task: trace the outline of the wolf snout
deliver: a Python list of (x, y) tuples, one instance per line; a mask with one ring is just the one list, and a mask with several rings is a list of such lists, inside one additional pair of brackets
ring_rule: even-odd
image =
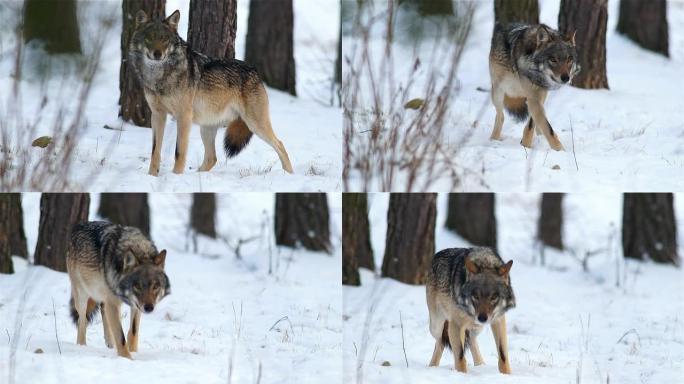
[(569, 76), (566, 74), (562, 74), (561, 76), (561, 80), (563, 83), (567, 83), (569, 80)]
[(484, 323), (487, 321), (488, 317), (486, 314), (479, 314), (477, 318), (479, 322)]
[(156, 60), (159, 60), (161, 58), (162, 54), (160, 50), (154, 50), (153, 55)]
[(154, 305), (150, 304), (145, 304), (143, 308), (146, 313), (149, 313), (153, 311), (154, 307)]

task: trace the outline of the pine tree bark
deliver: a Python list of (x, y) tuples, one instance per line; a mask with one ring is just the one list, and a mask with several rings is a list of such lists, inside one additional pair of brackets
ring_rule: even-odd
[(368, 218), (368, 212), (367, 195), (364, 193), (344, 193), (342, 197), (343, 215), (342, 267), (343, 271), (342, 279), (342, 283), (346, 285), (361, 285), (358, 268), (363, 267), (374, 271), (375, 267), (373, 257), (373, 253), (370, 240), (370, 228)]
[(161, 19), (165, 17), (165, 0), (122, 0), (123, 25), (121, 37), (121, 57), (119, 85), (120, 92), (119, 105), (119, 117), (123, 120), (142, 127), (151, 127), (151, 111), (144, 97), (143, 89), (132, 67), (127, 60), (130, 41), (135, 30), (135, 15), (140, 10), (145, 11), (149, 19)]
[(296, 72), (295, 68), (293, 32), (294, 23), (293, 6), (292, 0), (250, 0), (250, 7), (247, 32), (245, 61), (255, 67), (266, 84), (274, 88), (282, 90), (296, 96), (295, 79)]
[(90, 201), (88, 194), (80, 193), (42, 193), (40, 203), (40, 216), (38, 237), (34, 254), (34, 264), (42, 265), (57, 271), (66, 272), (66, 253), (72, 228), (75, 224), (87, 221)]
[(217, 237), (215, 226), (216, 216), (216, 195), (213, 193), (194, 193), (191, 209), (190, 222), (191, 228), (195, 233), (204, 235), (214, 239)]
[(531, 24), (539, 24), (539, 9), (538, 0), (495, 0), (494, 4), (495, 20), (504, 25), (509, 23), (516, 22)]
[(308, 250), (330, 252), (332, 251), (330, 240), (329, 221), (329, 215), (327, 197), (324, 193), (277, 193), (275, 208), (275, 228), (276, 244), (296, 248), (301, 246)]
[(237, 0), (194, 0), (190, 2), (189, 21), (189, 25), (187, 37), (190, 47), (208, 56), (218, 58), (226, 58), (233, 59), (235, 56), (235, 44), (237, 24)]
[(9, 193), (10, 202), (9, 215), (9, 233), (10, 251), (11, 255), (28, 258), (27, 242), (24, 230), (23, 217), (23, 211), (21, 203), (21, 193)]
[(647, 258), (659, 263), (671, 263), (679, 266), (679, 257), (677, 253), (677, 231), (673, 203), (673, 193), (625, 193), (623, 203), (623, 215), (622, 236), (623, 252), (625, 257), (643, 260)]
[(150, 209), (148, 203), (148, 197), (146, 193), (100, 193), (100, 204), (98, 208), (98, 215), (103, 218), (113, 223), (128, 226), (132, 226), (138, 228), (146, 237), (150, 238)]
[(11, 211), (12, 199), (10, 194), (0, 194), (0, 273), (6, 274), (10, 274), (14, 273), (13, 265), (11, 257), (10, 242), (10, 237)]
[(491, 193), (449, 193), (447, 220), (445, 224), (446, 228), (455, 232), (472, 244), (478, 246), (488, 246), (495, 250), (497, 249), (497, 230), (495, 212), (495, 196)]
[(619, 17), (617, 27), (617, 31), (626, 36), (639, 45), (644, 48), (664, 55), (669, 58), (669, 44), (667, 14), (667, 5), (665, 0), (620, 0)]
[(558, 23), (560, 33), (565, 34), (571, 34), (576, 32), (575, 38), (577, 51), (581, 68), (580, 72), (572, 79), (572, 86), (588, 89), (609, 89), (606, 71), (606, 47), (607, 11), (607, 0), (561, 0)]
[(563, 218), (562, 201), (565, 194), (559, 193), (544, 193), (541, 200), (540, 217), (538, 223), (538, 238), (543, 245), (560, 250), (563, 250), (562, 232)]
[(23, 32), (24, 42), (28, 43), (33, 40), (37, 40), (43, 43), (45, 51), (52, 54), (71, 53), (81, 54), (81, 48), (79, 27), (77, 17), (77, 6), (75, 0), (62, 0), (58, 1), (50, 0), (26, 0), (24, 4), (24, 19)]
[(387, 220), (387, 230), (385, 250), (382, 267), (382, 276), (392, 278), (407, 284), (424, 284), (435, 249), (436, 194), (428, 193), (392, 193), (390, 197)]

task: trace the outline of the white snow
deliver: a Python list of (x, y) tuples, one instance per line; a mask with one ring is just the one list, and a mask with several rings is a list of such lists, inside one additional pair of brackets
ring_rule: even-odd
[[(27, 265), (21, 258), (14, 257), (16, 274), (0, 276), (0, 383), (119, 383), (123, 382), (172, 383), (256, 383), (259, 376), (261, 383), (307, 383), (338, 382), (342, 373), (341, 348), (342, 344), (340, 242), (341, 210), (339, 193), (329, 196), (332, 238), (335, 249), (333, 255), (277, 247), (272, 243), (274, 196), (266, 192), (218, 195), (218, 231), (223, 240), (200, 239), (198, 252), (194, 253), (186, 234), (191, 200), (187, 194), (158, 194), (151, 196), (151, 235), (157, 246), (168, 250), (166, 270), (171, 282), (171, 294), (162, 300), (153, 313), (142, 315), (139, 352), (133, 354), (133, 360), (121, 358), (104, 344), (102, 324), (99, 317), (88, 327), (86, 347), (76, 345), (76, 328), (69, 316), (68, 304), (70, 289), (68, 275), (44, 267)], [(26, 231), (31, 252), (35, 247), (39, 218), (38, 194), (26, 194), (24, 198)], [(227, 245), (253, 236), (258, 238), (242, 246), (239, 261)], [(96, 218), (98, 195), (92, 195), (90, 218)], [(123, 305), (123, 327), (128, 328), (128, 307)], [(38, 348), (44, 350), (42, 354), (33, 353)], [(232, 364), (232, 378), (227, 377)]]
[[(468, 374), (455, 372), (453, 355), (445, 351), (439, 368), (427, 368), (434, 346), (434, 338), (429, 334), (425, 286), (411, 286), (361, 270), (362, 287), (344, 287), (344, 383), (545, 383), (654, 383), (681, 382), (684, 372), (684, 277), (681, 269), (645, 262), (623, 261), (620, 240), (621, 212), (621, 194), (568, 194), (564, 202), (564, 242), (569, 250), (565, 252), (546, 252), (546, 266), (540, 266), (534, 238), (539, 210), (539, 195), (528, 193), (496, 195), (496, 208), (499, 250), (504, 260), (515, 260), (510, 274), (518, 306), (507, 313), (509, 351), (512, 375), (502, 375), (498, 372), (496, 348), (490, 330), (486, 329), (478, 338), (486, 365), (474, 367), (471, 356), (467, 352)], [(380, 269), (385, 243), (387, 195), (374, 194), (370, 201), (371, 236), (377, 268)], [(467, 242), (442, 227), (446, 218), (446, 195), (438, 198), (436, 249), (467, 246)], [(676, 195), (675, 203), (679, 226), (684, 225), (684, 196)], [(583, 259), (587, 252), (597, 252), (588, 260), (588, 272), (584, 272), (572, 253)], [(679, 254), (683, 254), (684, 235), (679, 231)], [(406, 361), (402, 343), (402, 322)]]
[[(670, 58), (646, 51), (616, 32), (619, 1), (608, 1), (607, 52), (607, 74), (610, 90), (585, 90), (569, 87), (550, 92), (545, 107), (548, 118), (567, 151), (561, 152), (552, 151), (542, 136), (535, 138), (533, 150), (527, 150), (519, 144), (524, 124), (515, 122), (507, 114), (503, 129), (503, 142), (489, 141), (494, 121), (495, 112), (489, 96), (490, 83), (488, 57), (494, 20), (492, 1), (478, 1), (472, 26), (458, 70), (458, 95), (452, 96), (451, 115), (443, 145), (458, 148), (458, 155), (452, 159), (459, 169), (460, 183), (455, 189), (459, 191), (606, 191), (677, 191), (682, 189), (684, 179), (678, 177), (684, 170), (683, 124), (684, 96), (681, 72), (684, 65), (684, 1), (667, 1), (670, 45)], [(445, 78), (449, 60), (444, 60), (447, 50), (442, 46), (434, 52), (432, 44), (424, 44), (416, 57), (410, 45), (400, 41), (395, 44), (395, 77), (403, 86), (413, 81), (413, 91), (408, 98), (423, 97), (424, 84), (431, 69), (436, 67), (438, 84)], [(541, 0), (540, 5), (540, 21), (556, 29), (558, 20), (559, 0)], [(445, 173), (428, 187), (428, 191), (445, 191), (453, 189), (449, 175)], [(378, 74), (383, 48), (383, 34), (377, 33), (370, 39), (375, 51)], [(398, 170), (393, 191), (404, 191), (407, 176), (405, 170)], [(351, 190), (363, 189), (363, 181), (358, 172), (353, 172)], [(381, 180), (376, 176), (370, 190), (381, 191)], [(412, 69), (417, 56), (423, 65), (416, 72)], [(345, 46), (353, 47), (348, 40)]]

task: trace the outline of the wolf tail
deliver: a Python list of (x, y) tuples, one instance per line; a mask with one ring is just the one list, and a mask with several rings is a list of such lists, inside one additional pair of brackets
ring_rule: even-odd
[[(100, 307), (100, 304), (91, 299), (88, 299), (86, 310), (86, 318), (88, 323), (92, 322), (92, 321)], [(79, 315), (75, 308), (73, 298), (71, 298), (69, 303), (70, 307), (70, 312), (72, 320), (76, 324), (78, 323)]]
[(249, 142), (253, 134), (249, 129), (244, 121), (240, 118), (239, 118), (230, 123), (224, 138), (224, 147), (227, 157), (233, 157), (240, 153)]
[[(453, 350), (449, 339), (448, 332), (448, 321), (445, 321), (441, 338), (442, 345), (447, 348), (451, 350)], [(467, 330), (465, 332), (465, 336), (464, 349), (468, 349), (470, 345), (470, 332), (471, 331)]]
[(528, 109), (525, 98), (515, 97), (509, 97), (508, 95), (504, 95), (504, 107), (511, 115), (516, 121), (521, 122), (525, 120), (528, 116)]

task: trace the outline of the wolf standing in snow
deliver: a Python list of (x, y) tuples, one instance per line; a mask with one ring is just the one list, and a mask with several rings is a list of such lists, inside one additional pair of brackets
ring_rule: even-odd
[(209, 171), (216, 163), (215, 138), (219, 127), (228, 126), (224, 140), (224, 147), (228, 158), (236, 155), (248, 144), (253, 132), (271, 146), (278, 155), (284, 170), (292, 174), (292, 166), (284, 146), (273, 132), (269, 115), (268, 96), (264, 85), (256, 70), (242, 61), (231, 59), (213, 59), (193, 50), (178, 35), (177, 30), (180, 14), (178, 9), (165, 20), (150, 20), (142, 9), (136, 16), (136, 26), (129, 49), (129, 58), (144, 87), (145, 98), (150, 107), (153, 133), (152, 153), (149, 170), (150, 175), (158, 176), (160, 165), (160, 154), (167, 113), (173, 115), (177, 121), (177, 137), (173, 172), (179, 174), (184, 172), (186, 161), (189, 133), (193, 122), (199, 125), (204, 148), (204, 158), (199, 171)]
[(430, 366), (438, 366), (445, 346), (453, 349), (456, 369), (461, 372), (467, 372), (465, 351), (469, 346), (475, 365), (483, 364), (476, 337), (486, 324), (490, 324), (498, 351), (498, 368), (501, 373), (510, 374), (510, 368), (507, 344), (505, 312), (515, 306), (515, 299), (509, 277), (512, 261), (505, 263), (491, 248), (452, 248), (443, 250), (434, 255), (431, 268), (428, 274), (426, 289), (430, 323), (430, 331), (436, 341)]
[[(87, 222), (74, 226), (67, 252), (67, 268), (71, 283), (71, 314), (78, 327), (77, 344), (86, 346), (86, 328), (99, 306), (102, 316), (105, 341), (108, 347), (116, 346), (118, 355), (131, 358), (130, 352), (137, 351), (140, 317), (142, 311), (149, 313), (160, 300), (171, 292), (168, 278), (164, 272), (166, 250), (158, 251), (151, 241), (136, 228), (117, 225), (106, 222)], [(127, 344), (120, 319), (120, 308), (122, 301), (131, 307), (130, 324)]]
[(543, 105), (549, 90), (555, 90), (568, 83), (580, 70), (577, 57), (574, 34), (563, 36), (557, 31), (543, 24), (533, 25), (514, 23), (503, 25), (496, 23), (494, 28), (489, 59), (490, 74), (492, 86), (491, 97), (496, 110), (496, 116), (491, 139), (500, 140), (504, 117), (504, 107), (516, 120), (521, 121), (531, 115), (523, 131), (521, 145), (531, 148), (533, 139), (533, 132), (536, 128), (537, 134), (544, 134), (551, 147), (556, 150), (564, 150), (561, 143), (546, 117)]

